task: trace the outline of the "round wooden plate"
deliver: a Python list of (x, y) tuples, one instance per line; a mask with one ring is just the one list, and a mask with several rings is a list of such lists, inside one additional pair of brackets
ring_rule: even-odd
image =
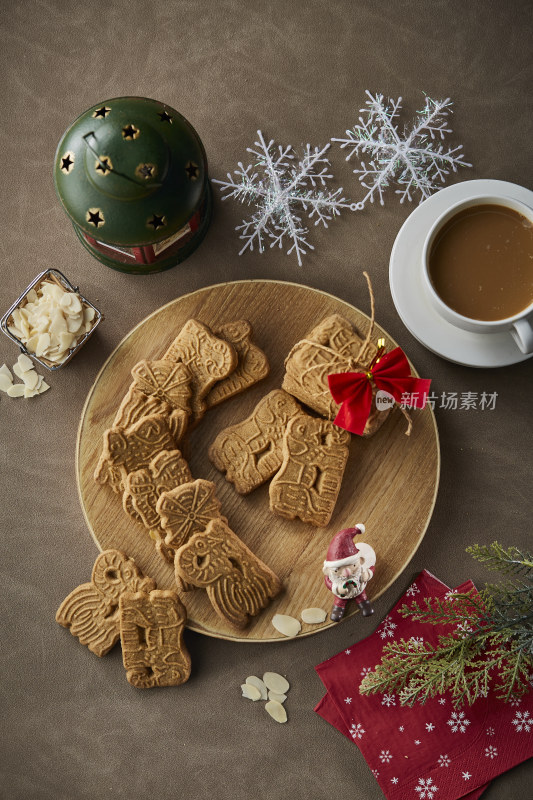
[[(305, 607), (321, 607), (329, 612), (323, 625), (303, 625), (301, 635), (313, 634), (334, 624), (328, 619), (333, 597), (324, 585), (322, 568), (329, 542), (337, 531), (361, 521), (367, 526), (364, 538), (377, 552), (376, 572), (367, 589), (371, 600), (384, 592), (405, 568), (422, 540), (431, 516), (437, 492), (440, 460), (437, 428), (432, 410), (415, 411), (412, 435), (405, 437), (406, 420), (396, 409), (375, 436), (368, 439), (353, 436), (340, 494), (329, 527), (321, 528), (275, 516), (269, 510), (268, 484), (242, 497), (208, 461), (207, 448), (221, 429), (245, 418), (266, 393), (282, 385), (285, 358), (292, 346), (325, 317), (336, 312), (350, 320), (364, 336), (370, 319), (359, 310), (326, 293), (296, 284), (254, 279), (212, 286), (171, 301), (138, 324), (121, 342), (100, 370), (84, 406), (78, 433), (76, 467), (80, 499), (89, 528), (100, 549), (117, 548), (133, 558), (145, 574), (156, 580), (159, 589), (174, 587), (173, 569), (159, 557), (145, 528), (131, 520), (122, 509), (120, 496), (94, 482), (93, 475), (101, 449), (103, 431), (111, 425), (119, 404), (131, 382), (130, 370), (140, 359), (158, 359), (188, 319), (196, 318), (212, 327), (245, 317), (253, 326), (255, 342), (267, 353), (271, 368), (270, 376), (255, 386), (209, 411), (187, 439), (187, 456), (193, 476), (213, 481), (231, 528), (281, 579), (285, 590), (243, 631), (233, 629), (215, 614), (204, 591), (195, 589), (183, 596), (188, 610), (188, 628), (211, 636), (242, 641), (278, 641), (284, 639), (270, 623), (275, 612), (298, 617)], [(373, 340), (383, 335), (389, 350), (397, 344), (376, 324)], [(348, 604), (346, 617), (358, 611), (355, 602)]]

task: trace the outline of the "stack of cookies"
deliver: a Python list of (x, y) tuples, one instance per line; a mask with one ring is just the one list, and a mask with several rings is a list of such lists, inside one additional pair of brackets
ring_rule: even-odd
[(183, 684), (190, 676), (191, 660), (183, 639), (183, 630), (187, 617), (185, 609), (176, 591), (158, 591), (152, 579), (144, 577), (133, 560), (118, 550), (107, 550), (100, 554), (94, 564), (91, 581), (80, 585), (69, 594), (57, 610), (56, 621), (66, 628), (94, 653), (100, 657), (108, 653), (120, 638), (127, 680), (138, 689)]
[[(329, 391), (327, 377), (330, 373), (367, 370), (377, 353), (377, 348), (367, 339), (363, 339), (345, 318), (336, 314), (326, 318), (303, 339), (295, 344), (285, 362), (286, 370), (281, 389), (272, 391), (261, 400), (246, 420), (222, 430), (209, 449), (209, 458), (241, 494), (246, 494), (270, 479), (270, 508), (274, 513), (290, 519), (298, 518), (307, 523), (320, 527), (328, 525), (334, 510), (348, 457), (350, 434), (333, 424), (338, 408)], [(373, 408), (363, 434), (370, 437), (381, 427), (389, 412)], [(297, 401), (305, 405), (305, 411)]]
[(251, 617), (258, 614), (281, 589), (281, 583), (275, 574), (252, 553), (229, 527), (216, 496), (214, 483), (194, 478), (181, 451), (186, 431), (198, 424), (207, 410), (245, 389), (268, 374), (269, 366), (265, 354), (251, 341), (252, 329), (245, 319), (226, 324), (216, 331), (191, 318), (159, 360), (138, 362), (132, 369), (133, 382), (119, 407), (111, 428), (105, 431), (101, 455), (94, 474), (95, 480), (121, 494), (124, 511), (149, 532), (161, 557), (175, 566), (176, 581), (180, 594), (194, 586), (205, 589), (215, 612), (232, 626), (243, 629)]

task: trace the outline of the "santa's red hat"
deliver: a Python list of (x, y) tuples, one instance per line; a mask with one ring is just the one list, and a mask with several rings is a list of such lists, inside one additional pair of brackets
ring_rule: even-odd
[(354, 536), (365, 533), (365, 526), (361, 523), (357, 523), (355, 527), (341, 530), (334, 536), (330, 543), (324, 563), (324, 569), (336, 568), (355, 563), (358, 559), (359, 549), (354, 541)]

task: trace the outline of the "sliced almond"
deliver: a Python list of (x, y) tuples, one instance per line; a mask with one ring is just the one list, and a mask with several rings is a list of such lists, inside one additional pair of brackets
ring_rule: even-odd
[(77, 333), (84, 324), (83, 321), (83, 315), (80, 313), (75, 315), (67, 317), (67, 330), (73, 333)]
[(34, 353), (36, 349), (38, 344), (39, 334), (35, 332), (25, 343), (25, 345), (28, 350)]
[(41, 384), (39, 385), (38, 389), (38, 393), (41, 394), (48, 390), (51, 387), (43, 380)]
[(4, 373), (0, 373), (0, 391), (7, 392), (13, 385), (12, 377), (8, 376)]
[(309, 624), (318, 624), (324, 622), (327, 616), (327, 611), (320, 608), (313, 607), (304, 609), (301, 613), (301, 617), (303, 622)]
[(12, 335), (13, 336), (21, 341), (22, 341), (23, 337), (23, 336), (22, 332), (14, 325), (12, 324), (7, 326), (8, 330)]
[(274, 700), (271, 700), (265, 704), (265, 709), (272, 718), (279, 723), (285, 723), (287, 720), (287, 714), (286, 710), (282, 704)]
[(269, 690), (282, 694), (286, 694), (290, 687), (289, 682), (280, 674), (272, 672), (266, 672), (263, 676), (263, 681)]
[(261, 679), (256, 676), (250, 676), (246, 678), (245, 683), (258, 689), (260, 693), (262, 700), (268, 700), (268, 692), (267, 688), (265, 684)]
[(301, 631), (301, 623), (295, 618), (289, 615), (275, 614), (272, 620), (272, 624), (278, 632), (290, 638), (295, 636)]
[(4, 362), (0, 368), (0, 374), (6, 375), (6, 377), (8, 377), (12, 382), (12, 376), (10, 371), (6, 364)]
[(34, 287), (26, 294), (26, 298), (27, 303), (34, 303), (37, 299), (37, 294)]
[(256, 687), (247, 683), (241, 684), (242, 696), (255, 702), (261, 699), (261, 694), (260, 690)]
[(85, 323), (90, 322), (92, 322), (95, 316), (95, 311), (93, 307), (89, 306), (85, 306), (83, 310), (83, 318)]
[(75, 343), (75, 336), (71, 333), (66, 331), (59, 334), (59, 343), (62, 350), (67, 350), (71, 348)]
[(33, 369), (27, 371), (22, 374), (22, 379), (25, 385), (28, 390), (33, 390), (37, 388), (39, 381), (39, 375)]
[(47, 333), (42, 333), (39, 337), (37, 347), (35, 353), (37, 357), (43, 355), (46, 350), (50, 347), (50, 335)]
[(287, 695), (286, 694), (269, 691), (268, 694), (268, 699), (283, 704), (286, 699), (287, 699)]
[(18, 362), (14, 364), (12, 368), (15, 375), (22, 380), (23, 378), (24, 372), (20, 366)]
[(7, 394), (11, 397), (23, 397), (26, 388), (23, 383), (18, 383), (14, 384), (7, 389)]
[(17, 362), (23, 372), (26, 372), (34, 369), (33, 361), (25, 354), (23, 353), (19, 355)]
[(67, 332), (67, 323), (65, 318), (60, 310), (56, 310), (52, 313), (50, 326), (49, 331), (59, 337), (59, 334)]

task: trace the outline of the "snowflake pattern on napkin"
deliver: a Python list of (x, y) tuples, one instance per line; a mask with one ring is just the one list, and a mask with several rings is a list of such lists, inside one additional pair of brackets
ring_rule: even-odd
[[(392, 638), (412, 641), (415, 648), (421, 640), (436, 642), (439, 634), (451, 626), (435, 626), (403, 618), (399, 613), (401, 606), (416, 594), (418, 600), (425, 597), (444, 597), (451, 589), (424, 570), (372, 635), (316, 667), (317, 672), (328, 692), (314, 710), (358, 746), (388, 800), (476, 800), (493, 778), (533, 755), (533, 695), (529, 694), (517, 701), (515, 705), (498, 700), (492, 691), (471, 706), (454, 707), (448, 694), (429, 699), (424, 706), (403, 707), (394, 693), (359, 695), (359, 684), (366, 673), (380, 662), (383, 646)], [(470, 581), (456, 589), (462, 593), (474, 588)]]

